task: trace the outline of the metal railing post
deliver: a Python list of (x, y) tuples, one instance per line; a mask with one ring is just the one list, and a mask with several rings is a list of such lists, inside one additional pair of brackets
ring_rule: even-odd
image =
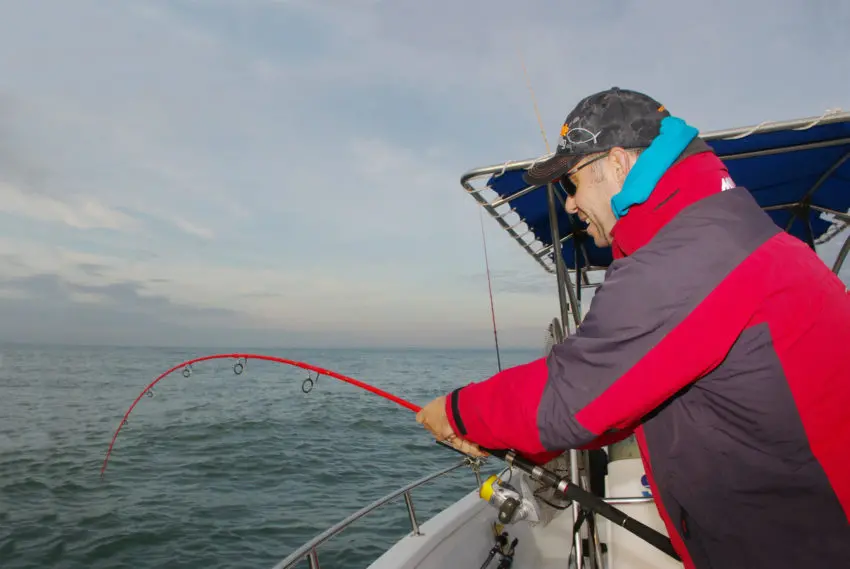
[(317, 550), (314, 548), (310, 550), (308, 557), (308, 564), (310, 569), (320, 569), (318, 558)]
[(408, 513), (411, 524), (413, 535), (422, 535), (419, 530), (419, 526), (416, 518), (415, 511), (410, 491), (404, 491), (404, 499), (407, 506)]
[(553, 248), (554, 261), (556, 268), (556, 278), (561, 316), (561, 322), (564, 329), (564, 336), (568, 335), (569, 325), (568, 307), (565, 292), (570, 293), (570, 302), (573, 307), (573, 317), (577, 328), (580, 323), (577, 300), (575, 298), (564, 263), (562, 255), (560, 235), (558, 224), (555, 193), (553, 184), (549, 183), (547, 187), (548, 191), (548, 210)]
[(840, 271), (848, 254), (850, 251), (850, 236), (849, 234), (841, 248), (832, 268), (832, 271), (837, 275)]

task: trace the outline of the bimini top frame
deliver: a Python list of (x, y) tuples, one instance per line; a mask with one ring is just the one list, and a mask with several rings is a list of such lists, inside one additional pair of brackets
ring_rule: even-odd
[[(748, 189), (779, 226), (812, 246), (829, 239), (850, 223), (850, 113), (830, 110), (820, 116), (768, 123), (701, 134), (725, 163), (735, 183)], [(474, 169), (461, 176), (461, 185), (547, 272), (556, 273), (553, 234), (557, 235), (565, 269), (582, 275), (582, 286), (592, 286), (587, 277), (587, 271), (604, 270), (612, 261), (610, 249), (598, 249), (586, 235), (584, 225), (564, 211), (565, 196), (558, 185), (528, 186), (521, 180), (524, 172), (541, 157)], [(837, 273), (850, 248), (849, 237), (832, 269)], [(550, 190), (557, 200), (554, 216), (549, 210)], [(485, 186), (476, 188), (471, 183), (486, 177)], [(552, 219), (557, 220), (554, 233)]]

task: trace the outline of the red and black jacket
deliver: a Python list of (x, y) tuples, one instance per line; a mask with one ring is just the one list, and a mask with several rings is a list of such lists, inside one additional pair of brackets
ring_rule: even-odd
[(850, 567), (850, 370), (845, 359), (850, 343), (850, 297), (844, 285), (805, 243), (783, 232), (760, 208), (746, 189), (734, 186), (723, 163), (710, 151), (685, 158), (665, 172), (647, 202), (633, 207), (614, 227), (614, 259), (581, 327), (545, 357), (451, 392), (445, 403), (450, 422), (458, 435), (488, 448), (512, 448), (542, 463), (566, 449), (599, 447), (635, 433), (656, 503), (685, 566), (698, 569)]

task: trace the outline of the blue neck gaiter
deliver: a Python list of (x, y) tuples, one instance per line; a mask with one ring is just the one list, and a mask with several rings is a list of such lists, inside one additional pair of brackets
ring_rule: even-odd
[(639, 157), (627, 176), (623, 187), (619, 193), (612, 197), (611, 204), (615, 217), (619, 219), (626, 214), (631, 206), (641, 204), (647, 200), (660, 179), (688, 145), (698, 134), (698, 130), (679, 118), (668, 116), (662, 120), (659, 134)]

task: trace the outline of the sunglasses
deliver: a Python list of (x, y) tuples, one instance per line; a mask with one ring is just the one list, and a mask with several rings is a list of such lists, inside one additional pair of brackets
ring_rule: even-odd
[(571, 180), (570, 177), (574, 175), (584, 168), (603, 158), (608, 157), (608, 152), (595, 157), (574, 169), (560, 176), (558, 183), (568, 196), (574, 197), (577, 189)]

